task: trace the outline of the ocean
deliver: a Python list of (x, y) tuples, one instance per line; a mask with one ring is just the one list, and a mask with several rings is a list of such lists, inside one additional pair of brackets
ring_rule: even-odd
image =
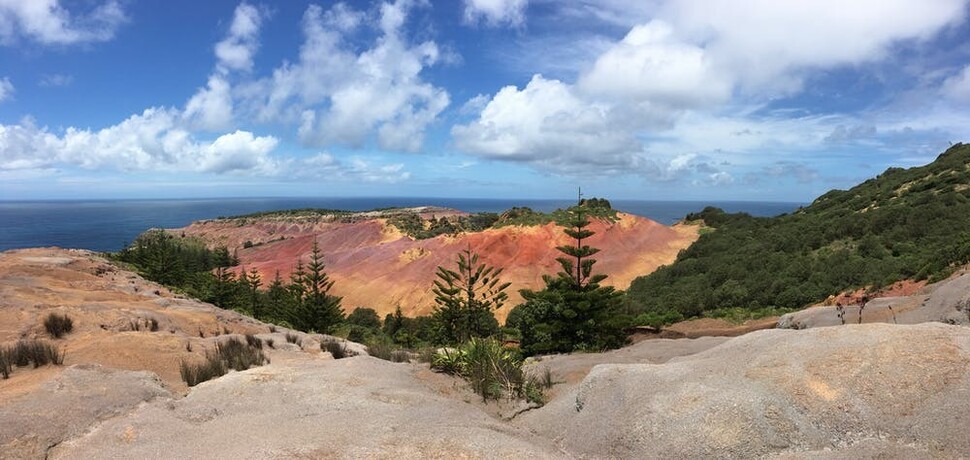
[[(361, 211), (387, 207), (405, 207), (431, 205), (453, 208), (469, 212), (501, 212), (514, 206), (526, 206), (545, 212), (574, 204), (572, 200), (541, 200), (387, 197), (368, 198), (261, 198), (142, 200), (0, 201), (0, 251), (18, 248), (55, 246), (103, 251), (118, 251), (148, 228), (178, 228), (197, 220), (275, 210), (302, 208), (322, 208)], [(613, 207), (621, 211), (646, 217), (667, 225), (674, 223), (689, 213), (698, 211), (707, 206), (717, 206), (729, 212), (745, 212), (757, 216), (772, 216), (794, 211), (805, 203), (769, 202), (710, 202), (611, 200)]]

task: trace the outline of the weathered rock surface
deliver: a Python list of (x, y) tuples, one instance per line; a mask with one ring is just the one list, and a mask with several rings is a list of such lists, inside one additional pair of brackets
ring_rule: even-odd
[(718, 347), (660, 365), (646, 364), (602, 365), (594, 367), (578, 389), (542, 409), (522, 415), (516, 422), (540, 435), (553, 439), (568, 456), (627, 458), (743, 458), (777, 455), (787, 458), (820, 457), (858, 458), (886, 452), (891, 456), (956, 458), (970, 456), (970, 438), (966, 434), (970, 399), (970, 328), (934, 323), (906, 326), (871, 324), (803, 330), (764, 330), (729, 340)]
[[(346, 223), (289, 218), (254, 218), (202, 221), (172, 232), (179, 235), (198, 236), (215, 245), (227, 245), (238, 257), (247, 270), (256, 269), (264, 279), (272, 279), (278, 270), (286, 280), (299, 260), (307, 261), (314, 243), (318, 242), (329, 275), (335, 282), (332, 293), (343, 297), (343, 304), (349, 308), (362, 306), (374, 308), (382, 317), (400, 307), (407, 316), (429, 314), (434, 305), (432, 289), (437, 266), (453, 266), (459, 252), (469, 247), (480, 254), (482, 262), (504, 269), (503, 280), (513, 283), (507, 291), (511, 299), (495, 314), (501, 323), (511, 308), (522, 300), (517, 291), (523, 288), (537, 289), (543, 286), (542, 275), (559, 271), (556, 246), (572, 243), (555, 224), (531, 227), (510, 226), (457, 236), (444, 235), (424, 240), (413, 240), (379, 218)], [(585, 243), (601, 249), (597, 256), (597, 271), (610, 274), (605, 283), (625, 290), (633, 279), (673, 261), (679, 251), (689, 246), (698, 236), (697, 227), (680, 225), (669, 227), (642, 217), (620, 213), (620, 221), (612, 223), (593, 219), (590, 229), (597, 233)], [(246, 241), (253, 243), (253, 247), (244, 247)]]
[[(953, 324), (970, 324), (970, 271), (963, 269), (946, 280), (924, 287), (914, 295), (876, 298), (868, 302), (862, 312), (861, 319), (862, 323), (878, 322), (904, 324), (915, 324), (938, 321)], [(779, 319), (778, 328), (801, 329), (842, 324), (835, 306), (816, 306), (784, 315)], [(844, 319), (847, 324), (858, 324), (860, 317), (860, 309), (859, 304), (844, 305)]]
[[(197, 386), (184, 398), (177, 401), (161, 401), (144, 405), (128, 415), (100, 424), (88, 435), (61, 444), (51, 451), (50, 458), (78, 459), (101, 458), (440, 458), (549, 458), (561, 456), (548, 441), (494, 419), (461, 400), (448, 395), (451, 380), (416, 365), (396, 364), (364, 356), (339, 360), (326, 360), (303, 356), (229, 375)], [(427, 381), (445, 379), (446, 383)]]
[(66, 440), (83, 434), (95, 423), (130, 412), (140, 404), (158, 398), (168, 401), (173, 395), (164, 388), (156, 375), (145, 371), (140, 372), (113, 370), (94, 365), (77, 365), (65, 369), (30, 395), (0, 405), (0, 458), (20, 459), (29, 458), (45, 458), (50, 448)]

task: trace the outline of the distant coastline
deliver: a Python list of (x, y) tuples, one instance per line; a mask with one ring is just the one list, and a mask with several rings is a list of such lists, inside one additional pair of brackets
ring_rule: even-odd
[[(435, 198), (431, 197), (362, 197), (358, 198), (223, 198), (201, 199), (63, 200), (0, 201), (0, 251), (19, 248), (55, 246), (115, 252), (148, 228), (172, 228), (184, 226), (196, 220), (274, 210), (302, 208), (323, 208), (360, 211), (389, 207), (408, 207), (429, 205), (447, 207), (469, 212), (500, 212), (515, 206), (526, 206), (546, 212), (573, 204), (571, 200)], [(674, 223), (689, 213), (701, 210), (706, 206), (717, 206), (729, 212), (745, 212), (758, 216), (772, 216), (793, 211), (807, 203), (736, 201), (667, 201), (611, 200), (613, 207), (621, 211), (646, 217), (667, 225)]]

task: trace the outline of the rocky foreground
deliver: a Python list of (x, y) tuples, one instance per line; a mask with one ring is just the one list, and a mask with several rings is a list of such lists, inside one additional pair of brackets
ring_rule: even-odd
[[(966, 436), (970, 399), (970, 327), (937, 323), (898, 325), (884, 323), (759, 331), (735, 338), (715, 337), (649, 340), (612, 352), (543, 357), (530, 365), (536, 370), (549, 369), (556, 382), (547, 405), (540, 408), (482, 402), (459, 380), (429, 371), (426, 364), (390, 363), (363, 354), (337, 361), (318, 347), (321, 336), (299, 334), (299, 345), (286, 343), (285, 331), (172, 294), (85, 251), (41, 249), (0, 253), (0, 343), (8, 344), (22, 337), (46, 337), (41, 318), (55, 311), (75, 318), (75, 331), (55, 343), (67, 349), (65, 366), (15, 369), (9, 380), (0, 380), (0, 458), (752, 458), (957, 458), (970, 456), (970, 437)], [(220, 339), (245, 332), (276, 341), (269, 365), (229, 374), (187, 390), (178, 378), (177, 361), (198, 356)], [(159, 322), (156, 331), (131, 326), (146, 319)], [(949, 298), (960, 301), (970, 296), (966, 290)], [(934, 288), (949, 289), (955, 278)]]

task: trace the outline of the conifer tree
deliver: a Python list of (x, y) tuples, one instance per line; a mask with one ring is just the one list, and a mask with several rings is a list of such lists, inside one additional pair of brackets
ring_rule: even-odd
[(457, 270), (452, 270), (439, 266), (436, 274), (438, 279), (433, 282), (436, 306), (432, 316), (440, 341), (444, 343), (462, 343), (473, 337), (484, 337), (496, 334), (498, 330), (498, 325), (493, 312), (502, 306), (509, 296), (504, 291), (511, 283), (501, 283), (499, 277), (504, 269), (491, 267), (479, 262), (479, 254), (473, 253), (470, 247), (458, 254)]
[(258, 289), (262, 284), (260, 275), (254, 267), (248, 273), (244, 271), (243, 274), (243, 279), (247, 288), (249, 296), (251, 312), (254, 318), (259, 319), (260, 317), (260, 313), (259, 309), (260, 299)]
[(521, 347), (528, 354), (555, 352), (567, 352), (580, 349), (595, 350), (620, 347), (626, 340), (617, 317), (620, 294), (612, 287), (599, 285), (608, 277), (604, 274), (593, 274), (593, 267), (596, 261), (591, 257), (600, 251), (583, 243), (595, 233), (587, 228), (591, 223), (584, 215), (584, 207), (581, 199), (578, 204), (568, 210), (568, 218), (559, 223), (564, 227), (564, 233), (576, 241), (574, 245), (564, 245), (556, 248), (564, 255), (557, 258), (561, 268), (556, 276), (544, 275), (546, 287), (538, 291), (524, 289), (520, 291), (525, 301), (510, 312), (508, 324), (519, 329), (522, 335)]
[(323, 254), (316, 242), (314, 243), (310, 259), (305, 268), (300, 261), (292, 277), (294, 287), (295, 311), (291, 323), (294, 327), (306, 331), (314, 331), (322, 333), (330, 332), (333, 327), (344, 320), (344, 316), (340, 304), (341, 298), (328, 294), (334, 283), (329, 277), (324, 270)]

